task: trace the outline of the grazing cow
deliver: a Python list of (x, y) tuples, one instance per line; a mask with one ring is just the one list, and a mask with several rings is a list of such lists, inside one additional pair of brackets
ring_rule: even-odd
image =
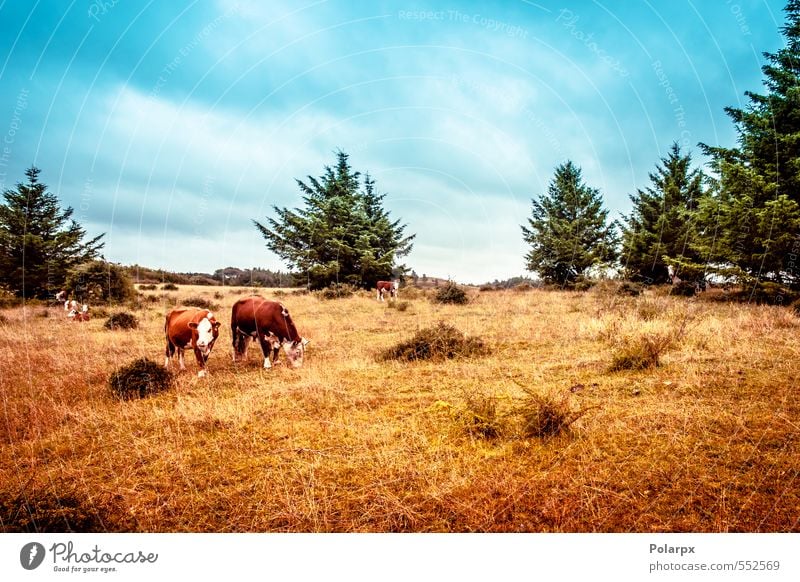
[(299, 368), (303, 363), (305, 345), (310, 341), (301, 337), (288, 311), (282, 303), (265, 299), (259, 296), (253, 296), (238, 300), (232, 307), (231, 326), (234, 351), (234, 362), (243, 359), (246, 353), (248, 342), (251, 338), (259, 341), (264, 357), (263, 368), (270, 368), (277, 360), (280, 347), (282, 347), (292, 367)]
[(206, 373), (206, 363), (219, 333), (220, 322), (215, 319), (213, 313), (206, 309), (192, 308), (177, 308), (167, 314), (165, 323), (166, 349), (165, 367), (169, 367), (170, 359), (177, 349), (179, 360), (180, 370), (185, 370), (184, 355), (184, 349), (193, 348), (200, 370), (197, 377), (204, 377)]
[(384, 295), (388, 294), (390, 298), (396, 298), (399, 285), (399, 281), (377, 281), (377, 300), (384, 301)]

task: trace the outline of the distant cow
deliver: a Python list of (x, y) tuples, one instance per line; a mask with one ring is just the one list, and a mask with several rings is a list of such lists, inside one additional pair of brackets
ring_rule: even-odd
[(398, 281), (377, 281), (377, 300), (384, 301), (384, 295), (388, 294), (390, 298), (396, 298), (399, 285)]
[(193, 348), (200, 370), (197, 377), (204, 377), (206, 372), (206, 363), (219, 333), (220, 322), (215, 319), (213, 313), (206, 309), (192, 308), (179, 308), (171, 311), (167, 314), (165, 323), (166, 349), (165, 367), (169, 367), (170, 359), (177, 349), (179, 360), (180, 370), (186, 370), (183, 353), (185, 349)]
[(259, 340), (264, 358), (263, 368), (268, 368), (277, 361), (279, 350), (282, 346), (290, 363), (294, 368), (302, 367), (305, 345), (310, 341), (301, 337), (287, 309), (282, 303), (264, 299), (258, 295), (238, 300), (232, 307), (231, 326), (234, 351), (234, 362), (244, 358), (250, 338)]

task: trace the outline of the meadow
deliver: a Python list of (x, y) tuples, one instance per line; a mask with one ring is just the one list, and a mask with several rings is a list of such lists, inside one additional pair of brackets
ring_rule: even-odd
[[(191, 532), (787, 532), (800, 530), (799, 318), (786, 308), (671, 297), (657, 291), (625, 298), (600, 287), (581, 293), (540, 290), (471, 292), (468, 305), (438, 305), (424, 291), (400, 289), (406, 310), (392, 308), (365, 292), (346, 299), (324, 300), (312, 294), (258, 290), (263, 296), (283, 300), (303, 336), (311, 339), (302, 369), (282, 365), (264, 371), (258, 345), (249, 346), (247, 362), (233, 363), (229, 324), (231, 304), (251, 291), (245, 288), (180, 286), (179, 291), (145, 290), (137, 307), (107, 308), (107, 314), (128, 310), (140, 321), (138, 330), (106, 330), (101, 310), (87, 323), (70, 322), (61, 308), (36, 305), (1, 310), (0, 513), (1, 530)], [(209, 376), (199, 379), (192, 352), (187, 352), (187, 367), (169, 390), (143, 399), (118, 400), (107, 386), (112, 371), (142, 356), (164, 363), (164, 313), (188, 296), (201, 296), (220, 306), (214, 312), (224, 324), (208, 364)], [(381, 359), (380, 352), (441, 320), (484, 341), (487, 353), (451, 360), (406, 362)], [(551, 434), (533, 435), (527, 420), (542, 402), (566, 413), (572, 423)], [(658, 364), (637, 369), (625, 363), (641, 352), (657, 358)]]

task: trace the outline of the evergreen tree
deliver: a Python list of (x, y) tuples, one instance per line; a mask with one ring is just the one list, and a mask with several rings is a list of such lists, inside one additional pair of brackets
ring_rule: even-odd
[(662, 284), (669, 281), (668, 265), (675, 267), (675, 273), (683, 279), (695, 281), (702, 279), (703, 273), (685, 267), (686, 263), (702, 264), (702, 257), (691, 245), (696, 242), (695, 211), (703, 193), (702, 184), (704, 177), (699, 169), (691, 169), (691, 155), (681, 155), (679, 145), (674, 143), (669, 153), (649, 176), (652, 185), (630, 196), (633, 206), (631, 214), (623, 219), (625, 223), (622, 228), (622, 264), (628, 278), (648, 284)]
[(581, 171), (570, 160), (556, 169), (554, 177), (549, 186), (547, 193), (532, 201), (532, 217), (528, 219), (528, 227), (522, 226), (524, 240), (533, 247), (526, 256), (526, 268), (539, 274), (546, 282), (564, 285), (570, 285), (592, 268), (613, 262), (616, 257), (616, 248), (618, 241), (614, 225), (607, 222), (608, 210), (604, 209), (602, 198), (598, 190), (587, 186), (582, 182)]
[(85, 231), (72, 217), (73, 210), (70, 206), (62, 210), (55, 195), (47, 191), (47, 186), (39, 181), (40, 169), (32, 167), (25, 172), (29, 182), (17, 184), (16, 190), (7, 190), (2, 194), (6, 202), (0, 206), (0, 284), (21, 297), (46, 297), (55, 293), (64, 285), (67, 273), (72, 268), (95, 257), (104, 244), (100, 242), (102, 234), (84, 243)]
[(800, 288), (800, 273), (797, 268), (797, 255), (800, 250), (800, 0), (790, 0), (786, 6), (787, 22), (782, 31), (786, 39), (786, 47), (773, 54), (764, 52), (767, 63), (762, 69), (765, 76), (766, 95), (746, 91), (749, 103), (745, 109), (729, 107), (725, 110), (736, 126), (738, 134), (738, 148), (712, 147), (701, 143), (704, 152), (712, 157), (711, 165), (715, 178), (710, 194), (701, 201), (699, 216), (704, 226), (696, 248), (719, 273), (736, 276), (744, 283), (754, 283), (761, 279)]
[(346, 152), (337, 152), (337, 163), (334, 168), (326, 166), (324, 173), (318, 179), (308, 175), (307, 182), (296, 180), (303, 194), (304, 207), (296, 209), (273, 207), (277, 218), (268, 218), (266, 225), (253, 221), (255, 225), (266, 241), (266, 246), (289, 264), (291, 268), (304, 273), (311, 288), (321, 288), (333, 283), (346, 283), (363, 287), (373, 286), (378, 280), (391, 278), (397, 259), (411, 252), (414, 235), (404, 236), (405, 226), (398, 220), (392, 221), (383, 206), (385, 195), (377, 192), (374, 181), (366, 174), (362, 186), (361, 173), (351, 170)]

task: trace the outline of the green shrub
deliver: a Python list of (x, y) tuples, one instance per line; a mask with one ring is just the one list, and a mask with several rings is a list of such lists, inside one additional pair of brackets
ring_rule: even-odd
[(114, 395), (122, 399), (140, 398), (166, 390), (172, 385), (173, 379), (172, 374), (165, 368), (146, 358), (136, 360), (130, 364), (122, 367), (113, 372), (109, 379), (109, 385)]
[(446, 284), (438, 289), (434, 297), (434, 301), (445, 304), (464, 304), (468, 303), (468, 297), (466, 292), (460, 287), (449, 280)]
[(154, 284), (140, 284), (138, 288), (139, 288), (140, 291), (150, 290), (150, 291), (158, 289), (156, 288), (158, 287)]
[(315, 292), (315, 294), (319, 299), (330, 300), (350, 297), (351, 296), (358, 291), (358, 288), (348, 283), (335, 283)]
[(473, 337), (468, 337), (454, 327), (440, 321), (436, 326), (420, 330), (409, 340), (398, 344), (385, 350), (379, 354), (379, 360), (398, 360), (405, 361), (428, 360), (441, 360), (485, 354), (487, 349), (481, 339)]
[(695, 295), (697, 290), (697, 284), (691, 281), (681, 281), (673, 284), (670, 289), (670, 295), (682, 296), (687, 297), (691, 297)]
[(186, 306), (197, 307), (202, 309), (206, 309), (210, 311), (214, 311), (220, 309), (220, 305), (204, 297), (200, 296), (192, 296), (182, 300), (181, 303)]
[(179, 289), (178, 286), (172, 283), (167, 283), (161, 286), (161, 290), (166, 291), (176, 291)]
[(135, 297), (136, 290), (126, 271), (120, 266), (103, 261), (93, 261), (79, 266), (68, 273), (65, 286), (68, 296), (76, 298), (80, 303), (85, 303), (91, 306), (104, 302), (122, 303)]
[(136, 329), (138, 326), (138, 319), (133, 315), (126, 312), (120, 312), (112, 315), (107, 319), (104, 325), (105, 328), (110, 330), (125, 329)]

